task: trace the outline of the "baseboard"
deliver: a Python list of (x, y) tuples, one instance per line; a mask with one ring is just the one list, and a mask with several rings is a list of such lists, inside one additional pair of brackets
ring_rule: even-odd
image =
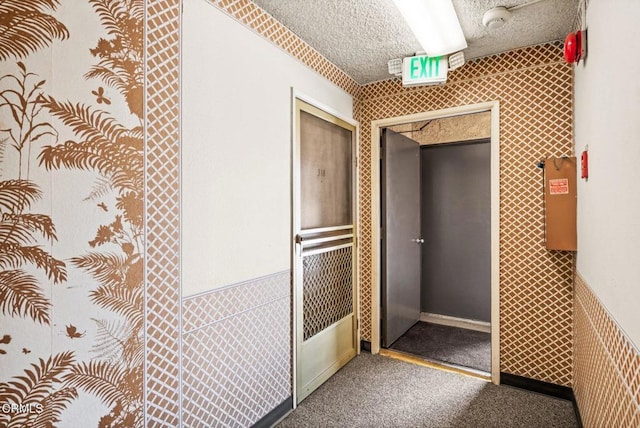
[(371, 352), (371, 342), (363, 340), (361, 340), (361, 351)]
[(274, 409), (253, 425), (252, 428), (268, 428), (273, 426), (277, 423), (281, 421), (289, 412), (293, 410), (293, 397), (289, 397)]
[(572, 402), (578, 423), (579, 428), (583, 427), (580, 414), (576, 399), (572, 388), (542, 381), (502, 372), (500, 374), (500, 383), (506, 385), (523, 389), (550, 396), (570, 401)]
[(420, 316), (420, 321), (436, 324), (467, 329), (477, 331), (488, 333), (491, 333), (491, 324), (488, 322), (466, 319), (443, 315), (427, 313), (422, 312)]

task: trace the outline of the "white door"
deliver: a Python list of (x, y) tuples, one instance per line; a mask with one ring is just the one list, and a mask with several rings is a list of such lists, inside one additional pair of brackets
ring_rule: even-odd
[(295, 390), (296, 402), (300, 402), (357, 354), (357, 337), (356, 230), (355, 189), (356, 165), (355, 159), (356, 126), (301, 100), (295, 99), (295, 114), (293, 214), (294, 258), (294, 290), (296, 350)]

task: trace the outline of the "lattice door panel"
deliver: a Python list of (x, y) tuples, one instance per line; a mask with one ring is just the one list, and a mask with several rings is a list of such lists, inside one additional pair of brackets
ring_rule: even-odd
[(303, 318), (304, 340), (307, 340), (326, 328), (353, 312), (353, 300), (352, 296), (353, 284), (353, 271), (352, 267), (353, 253), (353, 247), (347, 247), (303, 257)]

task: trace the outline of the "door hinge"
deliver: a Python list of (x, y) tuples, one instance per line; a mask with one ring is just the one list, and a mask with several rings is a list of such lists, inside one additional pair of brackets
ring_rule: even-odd
[(383, 234), (383, 229), (384, 228), (380, 227), (380, 240), (383, 240), (384, 232)]
[(384, 147), (380, 146), (379, 157), (381, 161), (383, 158), (383, 148)]

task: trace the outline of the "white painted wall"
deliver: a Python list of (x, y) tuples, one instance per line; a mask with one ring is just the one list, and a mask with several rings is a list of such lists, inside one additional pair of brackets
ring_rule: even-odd
[(578, 180), (578, 271), (592, 288), (606, 308), (636, 346), (640, 348), (640, 216), (640, 62), (636, 47), (640, 41), (640, 29), (636, 23), (640, 13), (640, 3), (636, 0), (620, 0), (613, 3), (608, 0), (590, 0), (587, 15), (588, 37), (588, 57), (575, 68), (575, 129), (576, 151), (578, 157), (587, 145), (589, 153), (589, 181)]
[(254, 278), (290, 269), (291, 229), (291, 87), (352, 118), (352, 97), (284, 52), (231, 18), (204, 0), (185, 0), (183, 16), (182, 97), (182, 283), (183, 297)]

